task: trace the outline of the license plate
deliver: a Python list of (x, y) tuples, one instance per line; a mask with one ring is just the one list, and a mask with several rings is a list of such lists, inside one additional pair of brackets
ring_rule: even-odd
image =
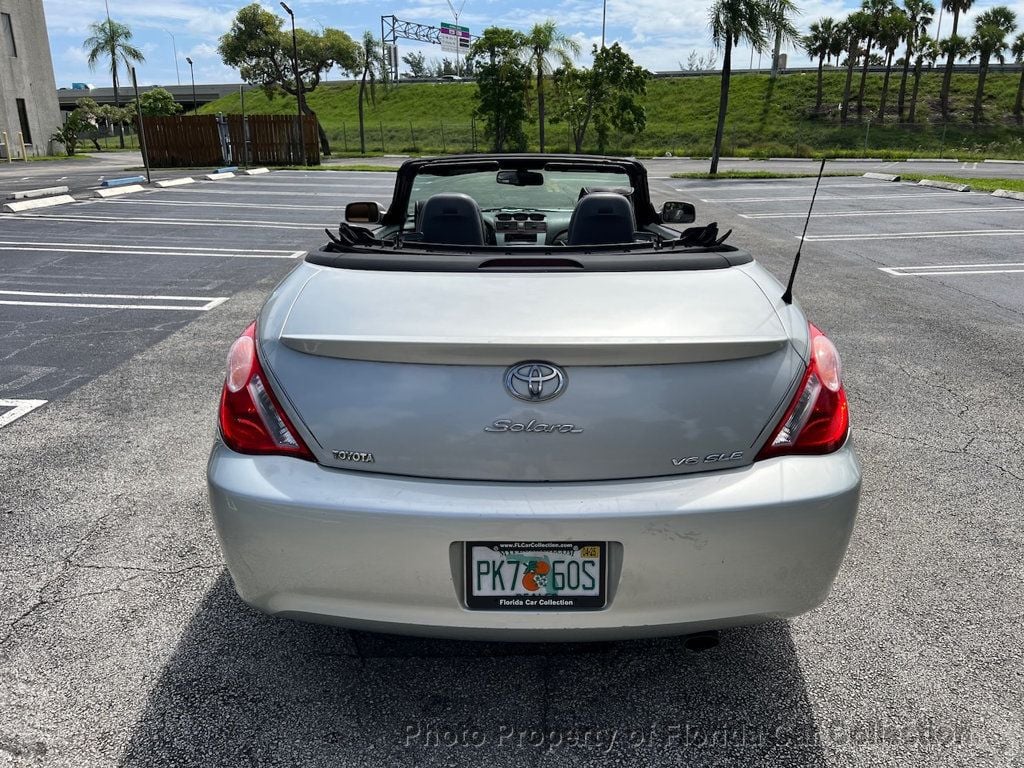
[(465, 542), (466, 608), (477, 610), (568, 610), (603, 608), (606, 601), (606, 542), (580, 542), (562, 543), (540, 542)]

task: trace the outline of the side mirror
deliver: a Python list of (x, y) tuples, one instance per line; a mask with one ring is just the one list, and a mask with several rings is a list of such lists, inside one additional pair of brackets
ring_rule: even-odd
[(377, 202), (371, 201), (366, 202), (352, 202), (347, 204), (345, 210), (345, 221), (351, 223), (366, 223), (375, 224), (380, 222), (385, 212)]
[(690, 203), (677, 201), (668, 201), (663, 204), (661, 211), (661, 218), (663, 223), (683, 224), (692, 223), (696, 220), (696, 210), (694, 205)]

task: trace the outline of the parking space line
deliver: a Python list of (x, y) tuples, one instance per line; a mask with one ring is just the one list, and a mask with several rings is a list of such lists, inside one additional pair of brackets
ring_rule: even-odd
[[(372, 193), (368, 191), (358, 192), (312, 192), (239, 189), (214, 189), (192, 186), (194, 187), (177, 187), (160, 190), (158, 194), (165, 195), (175, 193), (183, 196), (200, 194), (241, 196), (245, 195), (262, 197), (271, 196), (306, 197), (342, 197), (352, 199), (359, 199)], [(372, 194), (389, 195), (394, 189), (388, 186), (387, 190), (373, 191)]]
[[(267, 204), (257, 203), (195, 201), (170, 201), (144, 200), (137, 198), (125, 198), (114, 201), (93, 200), (85, 201), (90, 205), (103, 204), (107, 202), (117, 205), (138, 205), (184, 207), (199, 207), (206, 208), (211, 207), (267, 209)], [(273, 210), (328, 211), (339, 211), (342, 209), (337, 205), (293, 205), (274, 203)]]
[[(847, 217), (921, 215), (961, 213), (966, 209), (962, 206), (955, 208), (918, 209), (899, 209), (856, 211), (817, 212), (813, 215), (815, 219), (822, 218)], [(741, 218), (752, 219), (771, 219), (794, 218), (804, 219), (807, 215), (806, 211), (799, 212), (773, 212), (749, 214), (738, 214)], [(974, 210), (980, 212), (1019, 212), (1024, 211), (1024, 207), (1018, 205), (1014, 206), (1005, 206), (980, 207)]]
[(896, 277), (905, 276), (969, 275), (978, 274), (991, 274), (1024, 273), (1024, 262), (1014, 262), (1010, 263), (989, 263), (894, 267), (880, 267), (879, 270)]
[[(991, 229), (989, 230), (960, 230), (917, 232), (871, 233), (831, 235), (807, 235), (805, 239), (809, 242), (831, 242), (881, 240), (926, 239), (950, 237), (1001, 237), (1024, 236), (1024, 229)], [(800, 235), (795, 235), (794, 239), (800, 239)]]
[[(895, 192), (891, 194), (877, 195), (855, 195), (857, 196), (819, 194), (816, 201), (830, 200), (837, 201), (858, 202), (864, 200), (876, 200), (881, 199), (888, 200), (917, 197), (935, 197), (945, 194), (939, 190), (924, 192)], [(811, 194), (798, 196), (782, 197), (778, 196), (768, 197), (734, 198), (697, 198), (702, 202), (727, 204), (736, 203), (783, 202), (794, 201), (807, 201), (811, 200)], [(683, 192), (688, 191), (684, 189), (676, 191)]]
[[(758, 191), (769, 190), (798, 190), (803, 188), (810, 189), (814, 186), (815, 177), (804, 177), (794, 180), (802, 183), (789, 183), (759, 184), (753, 187)], [(883, 187), (893, 188), (892, 182), (882, 182), (866, 181), (850, 183), (827, 183), (827, 179), (824, 179), (821, 185), (821, 189), (833, 189)], [(752, 185), (733, 185), (710, 185), (692, 186), (677, 188), (677, 191), (725, 191), (750, 190)]]
[[(257, 220), (207, 219), (184, 219), (169, 217), (132, 217), (131, 224), (171, 224), (175, 226), (208, 227), (240, 227), (260, 229), (283, 229), (287, 230), (304, 229), (322, 229), (323, 225), (319, 223), (269, 223)], [(91, 223), (107, 223), (112, 222), (127, 223), (123, 216), (92, 214), (67, 214), (63, 215), (27, 215), (19, 217), (20, 220), (33, 219), (43, 219), (51, 221), (79, 221)]]
[(0, 408), (9, 408), (11, 409), (0, 414), (0, 427), (7, 426), (23, 416), (47, 403), (47, 400), (11, 399), (0, 399)]
[[(0, 290), (0, 305), (15, 306), (38, 306), (107, 309), (140, 309), (206, 312), (226, 302), (229, 297), (199, 297), (159, 295), (109, 294)], [(108, 303), (42, 300), (45, 299), (102, 299), (166, 302), (160, 304), (120, 303)], [(6, 299), (7, 296), (24, 297), (16, 299)]]
[(49, 240), (44, 242), (32, 241), (0, 241), (0, 251), (29, 251), (115, 255), (172, 256), (200, 256), (224, 258), (254, 258), (295, 259), (305, 257), (306, 251), (297, 251), (266, 249), (234, 249), (188, 246), (168, 246), (150, 245), (142, 246), (115, 244), (89, 243), (63, 243)]

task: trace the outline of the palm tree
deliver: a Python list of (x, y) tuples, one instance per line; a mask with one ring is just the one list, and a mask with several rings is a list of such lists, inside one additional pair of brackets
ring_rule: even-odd
[[(145, 63), (143, 51), (131, 44), (133, 35), (131, 29), (126, 25), (113, 21), (108, 17), (104, 22), (92, 22), (89, 27), (90, 34), (82, 44), (87, 52), (87, 62), (91, 71), (95, 69), (100, 60), (109, 57), (114, 93), (115, 107), (120, 110), (118, 69), (122, 63), (128, 70), (134, 62)], [(120, 148), (125, 147), (123, 123), (119, 123)]]
[(526, 49), (530, 66), (536, 73), (536, 81), (539, 129), (539, 144), (540, 152), (545, 152), (545, 104), (544, 77), (553, 73), (552, 58), (561, 66), (571, 66), (574, 57), (580, 53), (580, 44), (574, 39), (558, 31), (556, 23), (550, 19), (542, 23), (535, 24), (527, 37)]
[(777, 32), (789, 41), (799, 38), (791, 18), (798, 11), (792, 0), (716, 0), (709, 13), (709, 27), (715, 47), (723, 48), (722, 71), (718, 119), (710, 169), (712, 176), (717, 173), (724, 132), (724, 127), (728, 104), (732, 49), (741, 42), (746, 41), (755, 52), (764, 52), (769, 44), (769, 36)]
[(844, 126), (848, 122), (853, 73), (861, 52), (860, 44), (862, 40), (866, 39), (871, 23), (871, 16), (862, 10), (849, 14), (844, 25), (845, 34), (848, 46), (847, 51), (847, 69), (841, 113), (841, 122)]
[(923, 64), (926, 60), (931, 68), (939, 57), (941, 52), (937, 42), (926, 34), (922, 34), (916, 42), (917, 54), (915, 63), (913, 85), (910, 102), (908, 119), (911, 123), (915, 122), (916, 108), (918, 100), (918, 96)]
[(975, 20), (975, 31), (970, 43), (979, 60), (979, 72), (973, 112), (973, 122), (976, 126), (981, 120), (985, 82), (991, 58), (995, 57), (1000, 63), (1005, 63), (1005, 54), (1009, 47), (1005, 38), (1016, 29), (1016, 13), (1004, 6), (995, 6), (979, 14)]
[(835, 42), (838, 37), (837, 32), (838, 25), (832, 17), (824, 17), (811, 23), (808, 34), (803, 38), (803, 45), (806, 51), (811, 57), (818, 57), (816, 97), (814, 112), (818, 113), (821, 109), (823, 98), (823, 68), (826, 57), (830, 58), (835, 48)]
[(863, 66), (860, 79), (858, 99), (858, 118), (862, 118), (865, 98), (866, 79), (870, 62), (872, 46), (881, 31), (882, 20), (891, 13), (894, 8), (892, 0), (862, 0), (862, 9), (870, 18), (870, 23), (867, 28), (866, 41)]
[[(971, 55), (972, 51), (969, 39), (958, 35), (953, 35), (938, 42), (940, 52), (942, 56), (953, 60), (964, 59)], [(945, 101), (941, 106), (943, 107), (942, 112), (944, 119), (948, 119), (949, 105), (949, 91), (947, 88)]]
[(904, 39), (909, 39), (912, 32), (910, 20), (902, 9), (894, 8), (892, 12), (882, 20), (878, 37), (878, 41), (886, 55), (885, 69), (878, 113), (878, 122), (884, 122), (885, 111), (889, 89), (893, 58), (896, 50)]
[(931, 24), (935, 8), (931, 0), (904, 0), (904, 8), (911, 27), (910, 32), (906, 39), (907, 44), (903, 66), (898, 98), (898, 121), (902, 123), (904, 114), (906, 87), (910, 64), (919, 40), (927, 33), (927, 29)]
[[(949, 94), (954, 63), (959, 53), (963, 51), (963, 45), (953, 42), (943, 47), (943, 52), (947, 54), (947, 60), (940, 95), (940, 106), (944, 118), (948, 117)], [(953, 14), (952, 28), (950, 38), (956, 38), (960, 14), (970, 9), (973, 4), (973, 0), (942, 0), (942, 7)]]
[[(1022, 69), (1021, 76), (1018, 86), (1013, 113), (1018, 123), (1022, 123), (1022, 115), (1024, 115), (1024, 69)], [(1011, 50), (1014, 60), (1018, 63), (1024, 64), (1024, 33), (1020, 33), (1014, 40)]]
[(364, 122), (364, 111), (366, 84), (369, 78), (371, 100), (375, 105), (375, 86), (378, 75), (383, 69), (379, 51), (380, 47), (370, 31), (365, 31), (362, 40), (359, 52), (361, 71), (361, 75), (358, 99), (358, 111), (360, 146), (360, 152), (365, 155), (366, 149)]

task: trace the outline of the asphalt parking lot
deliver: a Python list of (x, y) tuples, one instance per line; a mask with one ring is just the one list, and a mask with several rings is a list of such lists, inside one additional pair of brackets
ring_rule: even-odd
[[(694, 655), (678, 639), (575, 645), (456, 643), (376, 635), (269, 618), (249, 610), (233, 593), (210, 523), (203, 480), (226, 350), (279, 278), (338, 221), (346, 201), (389, 198), (391, 174), (279, 172), (0, 217), (0, 766), (483, 765), (897, 766), (1024, 766), (1023, 568), (1024, 446), (1020, 372), (1024, 333), (1024, 203), (853, 178), (823, 179), (797, 283), (797, 298), (842, 350), (856, 440), (865, 472), (861, 513), (847, 559), (826, 605), (799, 619), (724, 632), (719, 648)], [(788, 273), (814, 180), (702, 182), (658, 178), (651, 182), (655, 199), (689, 199), (781, 278)]]

